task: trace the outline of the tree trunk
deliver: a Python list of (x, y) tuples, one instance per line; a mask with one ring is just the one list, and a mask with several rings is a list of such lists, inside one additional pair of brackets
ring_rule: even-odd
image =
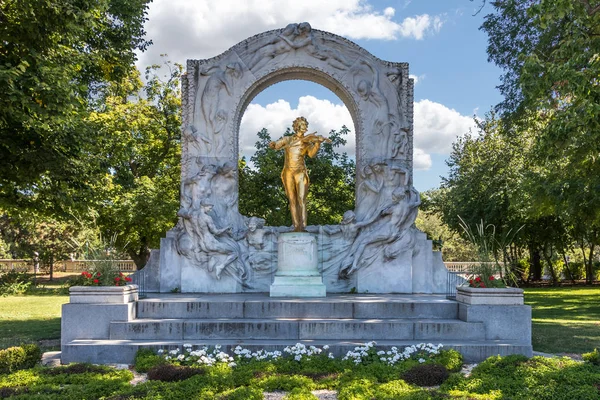
[(533, 280), (537, 281), (541, 280), (542, 274), (542, 269), (540, 252), (537, 247), (531, 246), (530, 249), (530, 274)]
[(49, 281), (53, 282), (53, 271), (54, 259), (53, 254), (50, 254), (49, 259), (50, 268), (49, 273)]
[(138, 251), (139, 252), (137, 252), (133, 250), (132, 249), (127, 251), (128, 255), (129, 255), (136, 265), (136, 269), (138, 270), (142, 269), (145, 265), (149, 257), (150, 253), (150, 249), (146, 246), (142, 245)]

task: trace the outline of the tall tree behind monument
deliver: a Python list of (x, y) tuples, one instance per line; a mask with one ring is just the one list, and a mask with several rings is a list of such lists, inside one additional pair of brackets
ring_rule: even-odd
[[(339, 131), (333, 130), (327, 135), (333, 143), (323, 143), (318, 158), (306, 158), (306, 164), (311, 176), (311, 188), (309, 192), (307, 209), (309, 224), (314, 225), (338, 224), (342, 219), (343, 212), (354, 209), (355, 163), (346, 153), (339, 153), (334, 150), (347, 143), (345, 137), (351, 131), (344, 126)], [(256, 144), (257, 151), (250, 159), (251, 167), (245, 160), (241, 161), (239, 174), (240, 212), (245, 215), (254, 215), (265, 219), (268, 226), (288, 226), (292, 224), (287, 201), (280, 177), (284, 162), (283, 154), (267, 147), (272, 138), (267, 130), (263, 129), (258, 134), (259, 140)], [(288, 129), (283, 136), (288, 136), (293, 133)]]

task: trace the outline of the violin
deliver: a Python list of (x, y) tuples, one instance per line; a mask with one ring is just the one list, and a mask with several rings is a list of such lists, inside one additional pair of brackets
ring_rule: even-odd
[(313, 132), (313, 133), (306, 135), (303, 136), (301, 140), (304, 143), (309, 143), (324, 142), (331, 143), (331, 140), (322, 136), (318, 135), (317, 136), (317, 132)]

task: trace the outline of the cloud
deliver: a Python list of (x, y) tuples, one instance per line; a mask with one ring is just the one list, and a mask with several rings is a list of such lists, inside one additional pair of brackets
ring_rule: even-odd
[(167, 53), (170, 60), (184, 64), (186, 59), (200, 59), (214, 57), (240, 41), (263, 31), (281, 28), (292, 22), (309, 21), (314, 28), (327, 31), (353, 39), (369, 39), (392, 40), (402, 37), (421, 40), (428, 34), (433, 34), (439, 31), (443, 22), (439, 16), (430, 16), (426, 14), (406, 18), (398, 23), (395, 19), (396, 9), (388, 7), (381, 11), (376, 9), (366, 0), (306, 0), (301, 2), (289, 0), (193, 0), (156, 0), (150, 4), (146, 26), (147, 36), (153, 43), (146, 52), (139, 55), (138, 66), (142, 69), (147, 65), (159, 62), (159, 55)]
[[(258, 139), (257, 132), (266, 127), (273, 139), (280, 137), (291, 124), (293, 120), (299, 116), (305, 116), (309, 122), (309, 132), (316, 131), (325, 136), (333, 129), (338, 130), (345, 124), (352, 132), (347, 138), (347, 145), (337, 151), (348, 153), (351, 157), (355, 155), (356, 140), (353, 122), (347, 108), (342, 104), (335, 104), (327, 100), (318, 99), (313, 96), (301, 96), (298, 101), (298, 106), (294, 109), (288, 101), (281, 99), (265, 106), (253, 103), (249, 105), (242, 119), (240, 127), (240, 153), (248, 159), (255, 151), (255, 144)], [(427, 100), (422, 100), (414, 103), (414, 143), (413, 162), (415, 170), (428, 170), (432, 165), (431, 153), (449, 154), (456, 138), (463, 135), (476, 127), (472, 117), (462, 115), (456, 111), (441, 104)]]
[(277, 139), (285, 132), (287, 127), (291, 127), (293, 120), (300, 116), (306, 117), (309, 123), (309, 133), (316, 131), (326, 137), (331, 130), (338, 130), (345, 124), (352, 132), (346, 137), (347, 143), (343, 148), (339, 148), (338, 151), (347, 153), (353, 157), (355, 153), (355, 137), (353, 121), (346, 107), (342, 104), (335, 104), (327, 100), (318, 99), (312, 96), (303, 96), (299, 98), (297, 108), (292, 108), (289, 102), (282, 100), (263, 106), (253, 103), (248, 106), (241, 121), (239, 138), (240, 142), (240, 153), (248, 159), (255, 151), (255, 144), (258, 139), (257, 132), (264, 128), (268, 130), (272, 139)]
[(469, 132), (469, 129), (476, 131), (476, 126), (472, 117), (462, 115), (455, 110), (447, 107), (442, 104), (425, 99), (414, 103), (414, 146), (424, 150), (427, 153), (450, 154), (452, 147), (452, 143), (456, 138)]
[(431, 155), (426, 153), (422, 149), (415, 147), (413, 153), (413, 169), (418, 170), (429, 170), (432, 165)]
[(409, 77), (410, 79), (411, 77), (414, 81), (414, 85), (417, 85), (418, 83), (426, 78), (426, 76), (425, 74), (417, 75), (410, 74)]

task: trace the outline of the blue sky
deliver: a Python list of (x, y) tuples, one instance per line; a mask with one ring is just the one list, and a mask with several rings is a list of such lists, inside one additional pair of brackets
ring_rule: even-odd
[[(479, 0), (401, 0), (391, 1), (331, 0), (306, 0), (299, 2), (287, 0), (155, 0), (150, 6), (149, 19), (146, 25), (148, 36), (154, 43), (148, 51), (139, 57), (139, 67), (160, 61), (159, 54), (167, 53), (171, 60), (185, 64), (185, 59), (201, 59), (215, 56), (248, 37), (267, 30), (281, 28), (289, 23), (307, 21), (316, 29), (328, 31), (347, 37), (381, 59), (410, 63), (410, 73), (415, 79), (415, 153), (414, 186), (421, 191), (440, 186), (440, 175), (447, 175), (446, 162), (453, 141), (473, 127), (473, 114), (482, 116), (502, 99), (496, 88), (502, 71), (487, 61), (487, 37), (479, 28), (486, 13), (491, 12), (489, 4), (477, 16), (472, 15), (480, 6)], [(257, 130), (266, 126), (273, 136), (279, 136), (298, 113), (307, 116), (313, 128), (323, 132), (338, 128), (344, 123), (352, 128), (351, 120), (341, 101), (327, 89), (313, 83), (288, 81), (271, 86), (257, 96), (247, 110), (240, 129), (240, 147), (246, 155), (251, 153)], [(345, 150), (352, 152), (354, 139)]]

